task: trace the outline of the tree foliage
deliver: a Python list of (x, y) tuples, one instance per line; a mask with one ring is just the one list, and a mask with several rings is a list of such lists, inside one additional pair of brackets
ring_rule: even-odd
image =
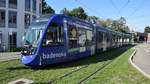
[(70, 16), (75, 17), (82, 19), (85, 19), (83, 20), (87, 19), (88, 16), (87, 15), (82, 7), (77, 7), (79, 8), (74, 8), (74, 9), (70, 11), (65, 8), (62, 10), (61, 11), (62, 14)]
[(42, 0), (42, 14), (52, 14), (56, 12), (48, 5), (47, 4), (45, 0)]
[(126, 26), (126, 19), (124, 17), (120, 17), (118, 20), (114, 20), (112, 24), (112, 28), (113, 28), (117, 31), (127, 33), (130, 31), (128, 26)]
[(144, 32), (146, 33), (150, 33), (150, 26), (146, 26)]
[[(90, 22), (95, 23), (102, 25), (102, 26), (108, 28), (106, 27), (111, 27), (113, 30), (121, 32), (128, 33), (130, 31), (129, 28), (126, 24), (126, 19), (123, 17), (121, 17), (117, 20), (108, 19), (104, 20), (99, 18), (95, 16), (88, 16), (85, 11), (82, 7), (78, 7), (71, 10), (68, 10), (65, 8), (60, 11), (60, 13), (61, 13), (68, 16), (76, 17), (81, 19), (86, 20)], [(55, 12), (50, 6), (46, 5), (48, 4), (44, 1), (46, 0), (42, 0), (42, 14), (56, 13)], [(150, 32), (150, 26), (146, 26), (148, 27), (145, 27), (145, 32)]]
[(79, 8), (75, 8), (70, 12), (70, 16), (78, 17), (78, 18), (86, 20), (84, 19), (87, 19), (87, 15), (82, 7), (77, 7)]
[(65, 8), (61, 10), (60, 13), (66, 15), (70, 16), (68, 15), (70, 15), (70, 11)]
[(79, 8), (73, 8), (75, 9), (71, 10), (70, 11), (65, 8), (61, 10), (61, 12), (62, 14), (70, 16), (75, 17), (82, 19), (87, 20), (90, 22), (95, 23), (102, 25), (102, 26), (108, 28), (106, 27), (111, 27), (113, 30), (121, 32), (128, 33), (130, 31), (128, 26), (126, 24), (126, 19), (123, 17), (121, 17), (117, 20), (108, 19), (104, 20), (99, 18), (95, 16), (88, 16), (82, 7), (77, 7)]
[(96, 23), (99, 18), (95, 16), (88, 16), (87, 19), (89, 22)]
[(124, 17), (120, 17), (118, 20), (114, 20), (108, 19), (104, 20), (100, 19), (98, 20), (98, 24), (102, 25), (104, 27), (111, 27), (113, 30), (121, 32), (128, 33), (130, 31), (128, 26), (126, 24), (126, 19)]
[(102, 25), (104, 27), (111, 27), (112, 21), (111, 19), (105, 19), (107, 20), (100, 19), (96, 22), (98, 22), (98, 24)]

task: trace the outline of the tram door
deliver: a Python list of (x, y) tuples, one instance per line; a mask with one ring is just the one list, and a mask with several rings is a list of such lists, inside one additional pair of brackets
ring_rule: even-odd
[(0, 31), (0, 52), (2, 49), (2, 33)]
[(103, 39), (102, 43), (103, 47), (103, 51), (106, 51), (107, 47), (107, 34), (105, 33), (101, 34), (103, 35)]
[[(45, 58), (44, 59), (54, 58), (58, 57), (62, 57), (66, 56), (66, 51), (64, 45), (65, 45), (64, 42), (64, 31), (63, 33), (64, 29), (62, 26), (63, 25), (58, 25), (57, 23), (53, 22), (52, 21), (51, 26), (50, 24), (47, 30), (45, 35), (44, 36), (43, 42), (42, 43), (42, 47), (41, 51), (42, 50), (41, 52), (47, 55), (49, 55), (49, 58), (48, 56)], [(46, 60), (45, 63), (47, 62)]]
[(78, 51), (79, 49), (78, 50), (78, 45), (77, 41), (78, 39), (77, 34), (77, 30), (76, 26), (72, 25), (69, 25), (68, 23), (68, 42), (69, 40), (68, 47), (68, 52), (70, 53), (74, 53)]

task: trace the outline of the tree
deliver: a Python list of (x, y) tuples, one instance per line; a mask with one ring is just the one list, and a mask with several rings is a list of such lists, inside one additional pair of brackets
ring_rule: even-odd
[(63, 15), (68, 15), (69, 16), (70, 15), (70, 11), (65, 8), (61, 10), (60, 13), (65, 14)]
[(125, 26), (124, 29), (123, 33), (124, 32), (125, 33), (129, 33), (130, 31), (129, 26)]
[(88, 16), (87, 19), (89, 22), (96, 23), (98, 19), (98, 17), (94, 16)]
[(125, 33), (128, 33), (130, 31), (128, 26), (126, 26), (126, 19), (124, 17), (120, 17), (118, 20), (114, 20), (111, 25), (112, 25), (112, 28), (117, 31)]
[(84, 20), (88, 20), (89, 22), (96, 23), (102, 26), (108, 28), (106, 27), (111, 27), (113, 30), (121, 32), (128, 33), (130, 31), (128, 26), (126, 24), (126, 19), (123, 17), (121, 17), (117, 20), (107, 19), (105, 20), (97, 18), (99, 17), (93, 16), (89, 16), (87, 15), (82, 7), (77, 7), (79, 8), (74, 8), (74, 9), (70, 11), (65, 8), (62, 10), (61, 11), (62, 14), (74, 17), (77, 17)]
[(146, 33), (150, 33), (150, 26), (146, 26), (144, 32)]
[(42, 0), (42, 14), (52, 14), (56, 12), (48, 5), (47, 4), (45, 0)]
[(97, 21), (97, 25), (98, 24), (104, 27), (107, 27), (107, 25), (105, 21), (106, 20), (100, 19)]
[(119, 26), (119, 22), (117, 20), (113, 20), (111, 26), (115, 31), (120, 31)]
[(111, 27), (112, 21), (111, 19), (107, 19), (105, 20), (99, 19), (98, 22), (98, 24), (102, 25), (104, 27)]
[(120, 19), (118, 20), (121, 25), (125, 25), (126, 23), (126, 19), (124, 17), (120, 17)]
[(82, 7), (77, 7), (79, 8), (75, 8), (71, 11), (70, 12), (69, 16), (77, 17), (81, 19), (85, 19), (83, 20), (87, 19), (88, 16), (87, 15)]

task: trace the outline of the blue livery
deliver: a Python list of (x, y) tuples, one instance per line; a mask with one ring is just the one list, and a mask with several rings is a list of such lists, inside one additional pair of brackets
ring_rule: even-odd
[(81, 20), (80, 19), (62, 15), (58, 14), (52, 14), (54, 15), (45, 16), (38, 18), (30, 24), (28, 31), (25, 34), (23, 38), (24, 42), (24, 47), (21, 52), (22, 53), (21, 58), (21, 62), (26, 65), (29, 66), (33, 67), (37, 66), (41, 66), (58, 63), (66, 62), (70, 61), (95, 54), (97, 52), (101, 51), (105, 51), (109, 49), (115, 48), (123, 46), (130, 44), (131, 40), (131, 36), (130, 34), (126, 34), (114, 31), (110, 28), (105, 28), (99, 25), (94, 24)]

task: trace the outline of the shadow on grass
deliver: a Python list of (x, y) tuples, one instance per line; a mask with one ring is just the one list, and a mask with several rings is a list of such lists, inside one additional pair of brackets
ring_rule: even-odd
[(30, 68), (23, 65), (23, 66), (12, 67), (6, 68), (9, 70), (21, 70), (26, 69), (30, 69)]
[[(66, 68), (73, 67), (77, 67), (79, 66), (92, 64), (100, 62), (114, 59), (119, 56), (126, 51), (132, 47), (134, 46), (129, 46), (127, 47), (126, 47), (114, 49), (108, 50), (110, 51), (102, 52), (98, 53), (92, 56), (86, 57), (76, 60), (70, 62), (55, 64), (42, 67), (34, 68), (32, 68), (34, 70), (46, 70), (57, 69)], [(25, 66), (20, 66), (22, 67), (18, 67), (8, 68), (11, 70), (15, 70), (28, 69), (32, 69), (30, 68)]]

